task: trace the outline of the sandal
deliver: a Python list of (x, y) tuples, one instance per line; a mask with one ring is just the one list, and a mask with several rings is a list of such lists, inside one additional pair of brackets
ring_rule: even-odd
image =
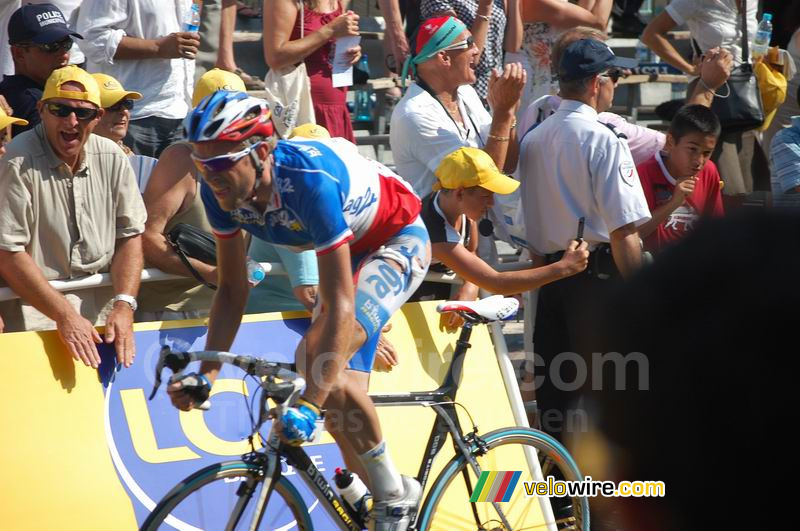
[(241, 1), (237, 1), (236, 5), (237, 7), (237, 16), (244, 18), (261, 18), (262, 14), (260, 10), (254, 8), (247, 5)]
[(265, 90), (265, 83), (259, 76), (250, 74), (237, 67), (234, 71), (242, 80), (248, 90)]

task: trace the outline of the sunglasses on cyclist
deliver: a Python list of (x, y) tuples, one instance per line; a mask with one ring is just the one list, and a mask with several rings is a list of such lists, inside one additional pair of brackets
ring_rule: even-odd
[(98, 113), (98, 109), (94, 108), (90, 108), (74, 107), (67, 105), (56, 103), (49, 103), (45, 105), (50, 114), (51, 114), (60, 118), (66, 118), (74, 113), (77, 119), (81, 121), (89, 121), (95, 118)]
[(133, 109), (134, 105), (134, 101), (132, 99), (124, 98), (115, 104), (105, 109), (110, 112), (121, 112), (125, 110), (129, 111)]
[(621, 78), (627, 77), (627, 73), (623, 70), (618, 68), (613, 68), (599, 75), (603, 76), (601, 77), (606, 77), (612, 80), (612, 82), (616, 84), (619, 80)]
[(233, 167), (238, 161), (247, 156), (262, 143), (260, 141), (240, 151), (212, 157), (205, 159), (201, 159), (192, 154), (191, 157), (196, 166), (200, 171), (205, 172), (218, 173), (223, 172)]
[(70, 50), (73, 45), (73, 40), (69, 37), (59, 41), (41, 44), (39, 43), (20, 43), (15, 45), (25, 48), (37, 48), (42, 51), (49, 54), (54, 53), (62, 53)]
[(464, 40), (454, 43), (444, 48), (443, 51), (462, 50), (467, 49), (471, 49), (474, 45), (474, 40), (473, 36), (469, 36)]

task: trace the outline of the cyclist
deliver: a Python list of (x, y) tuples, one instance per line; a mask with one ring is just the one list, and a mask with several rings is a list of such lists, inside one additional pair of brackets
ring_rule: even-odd
[[(290, 444), (299, 445), (311, 439), (322, 408), (327, 408), (326, 429), (333, 435), (349, 467), (364, 473), (375, 501), (370, 518), (376, 529), (405, 530), (422, 493), (418, 481), (398, 473), (383, 439), (375, 408), (366, 391), (380, 330), (420, 284), (431, 260), (428, 233), (419, 215), (421, 202), (409, 185), (383, 165), (358, 155), (356, 146), (342, 139), (277, 141), (268, 103), (241, 93), (220, 91), (204, 99), (187, 117), (184, 124), (193, 159), (203, 176), (201, 195), (216, 238), (219, 284), (211, 308), (206, 349), (228, 351), (236, 334), (248, 294), (243, 238), (237, 237), (242, 229), (263, 240), (297, 249), (315, 249), (319, 267), (319, 297), (314, 319), (297, 351), (298, 368), (307, 378), (307, 387), (295, 406), (278, 420), (283, 438)], [(199, 375), (190, 375), (168, 388), (174, 405), (187, 411), (197, 403), (182, 389), (197, 376), (207, 393), (219, 372), (219, 364), (202, 363)]]

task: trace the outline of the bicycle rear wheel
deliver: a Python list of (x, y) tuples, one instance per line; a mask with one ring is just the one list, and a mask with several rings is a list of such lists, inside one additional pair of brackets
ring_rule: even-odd
[[(152, 531), (162, 529), (194, 530), (201, 529), (229, 529), (233, 530), (248, 529), (252, 522), (259, 495), (264, 485), (260, 466), (242, 461), (229, 461), (210, 466), (195, 473), (185, 479), (170, 491), (157, 505), (142, 525), (141, 531)], [(259, 530), (281, 530), (298, 529), (305, 531), (313, 529), (305, 503), (296, 488), (283, 476), (276, 482), (265, 506)]]
[[(520, 427), (499, 429), (481, 437), (486, 443), (487, 452), (481, 456), (473, 444), (473, 452), (481, 471), (522, 471), (517, 484), (505, 501), (495, 504), (487, 502), (470, 503), (470, 499), (480, 480), (463, 455), (457, 455), (444, 468), (434, 483), (420, 512), (416, 528), (423, 530), (496, 530), (518, 531), (530, 529), (565, 529), (582, 531), (589, 530), (589, 506), (587, 497), (551, 498), (553, 518), (546, 518), (542, 510), (539, 497), (526, 497), (523, 481), (534, 481), (525, 456), (525, 447), (535, 449), (545, 482), (551, 476), (556, 480), (579, 481), (583, 478), (573, 459), (562, 445), (548, 435), (533, 429)], [(484, 484), (481, 493), (487, 492), (488, 484)], [(503, 517), (509, 525), (503, 524)]]

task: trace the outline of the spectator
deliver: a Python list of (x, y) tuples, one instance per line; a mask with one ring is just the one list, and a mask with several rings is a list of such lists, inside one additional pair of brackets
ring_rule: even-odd
[[(77, 17), (82, 0), (54, 0), (50, 1), (42, 0), (24, 0), (23, 4), (51, 4), (56, 6), (62, 13), (68, 25), (73, 28), (77, 26)], [(73, 43), (73, 45), (69, 52), (69, 64), (73, 64), (78, 66), (83, 67), (85, 62), (85, 57), (77, 43)]]
[[(333, 137), (341, 137), (355, 143), (350, 115), (346, 103), (347, 87), (332, 87), (332, 62), (335, 40), (341, 37), (358, 35), (358, 15), (349, 10), (345, 12), (346, 0), (305, 0), (301, 13), (296, 0), (264, 0), (264, 55), (270, 68), (280, 70), (301, 62), (305, 63), (310, 81), (311, 94), (316, 122), (326, 128)], [(355, 46), (347, 50), (348, 61), (354, 65), (361, 56), (361, 46)], [(304, 34), (301, 39), (301, 17)]]
[[(312, 312), (315, 304), (319, 279), (316, 257), (312, 251), (295, 252), (272, 244), (258, 238), (251, 239), (248, 255), (257, 262), (277, 262), (282, 263), (289, 276), (280, 275), (259, 284), (251, 289), (244, 313), (258, 313), (284, 311), (300, 311), (305, 310)], [(298, 140), (307, 139), (321, 139), (330, 138), (328, 131), (321, 126), (314, 124), (300, 124), (293, 129), (289, 138)]]
[(490, 155), (498, 167), (512, 170), (516, 165), (518, 149), (514, 127), (515, 121), (514, 115), (525, 80), (524, 69), (518, 64), (505, 65), (502, 75), (492, 74), (489, 102), (492, 109), (492, 115), (486, 110), (472, 85), (475, 81), (474, 67), (479, 53), (466, 26), (453, 16), (424, 21), (413, 43), (412, 57), (407, 61), (417, 76), (393, 111), (390, 132), (390, 143), (398, 173), (412, 185), (416, 193), (422, 197), (429, 194), (436, 179), (434, 173), (443, 157), (462, 146), (480, 147)]
[[(99, 89), (93, 77), (78, 67), (68, 66), (54, 71), (47, 80), (39, 107), (42, 123), (12, 140), (0, 171), (0, 274), (22, 300), (2, 308), (8, 330), (45, 330), (55, 326), (63, 343), (74, 358), (94, 367), (99, 365), (100, 357), (95, 344), (103, 341), (92, 325), (106, 323), (105, 342), (115, 344), (118, 361), (129, 367), (135, 354), (132, 326), (142, 265), (141, 234), (144, 229), (145, 212), (128, 159), (112, 141), (92, 134), (102, 114)], [(111, 289), (95, 288), (60, 294), (47, 281), (75, 279), (106, 271), (110, 272), (113, 285)]]
[(613, 8), (611, 13), (613, 21), (612, 30), (615, 34), (626, 37), (639, 38), (639, 37), (647, 25), (638, 13), (641, 8), (644, 0), (614, 0)]
[(27, 121), (13, 116), (6, 112), (5, 107), (0, 100), (0, 158), (4, 155), (6, 150), (5, 147), (7, 143), (11, 140), (11, 126), (14, 125), (27, 126)]
[[(642, 41), (666, 62), (695, 78), (700, 72), (699, 63), (690, 63), (680, 55), (668, 39), (667, 33), (678, 25), (687, 23), (693, 40), (703, 55), (716, 46), (729, 51), (733, 56), (735, 64), (740, 64), (742, 57), (742, 34), (740, 6), (745, 6), (746, 12), (748, 40), (752, 41), (756, 35), (758, 0), (672, 0), (665, 10), (650, 22), (642, 35)], [(754, 188), (753, 163), (756, 146), (755, 132), (732, 132), (723, 130), (712, 160), (718, 165), (724, 184), (723, 192), (731, 206), (740, 203), (744, 195), (752, 192)]]
[(54, 70), (67, 65), (73, 37), (82, 38), (80, 34), (76, 33), (69, 28), (61, 11), (53, 4), (24, 5), (12, 14), (8, 24), (9, 40), (14, 67), (14, 75), (5, 75), (0, 85), (0, 95), (4, 96), (10, 106), (14, 109), (16, 116), (27, 121), (28, 125), (12, 125), (12, 133), (16, 135), (39, 124), (40, 118), (37, 108), (45, 82)]
[[(787, 76), (787, 96), (785, 101), (779, 108), (767, 130), (764, 131), (762, 141), (764, 146), (771, 146), (772, 140), (778, 131), (791, 124), (793, 116), (800, 115), (800, 103), (791, 97), (800, 89), (800, 75), (795, 74), (792, 78)], [(800, 68), (800, 20), (797, 21), (798, 26), (787, 43), (786, 50), (797, 68)], [(797, 12), (798, 19), (800, 19), (800, 2), (794, 5)]]
[(142, 96), (139, 92), (126, 91), (118, 81), (107, 74), (96, 73), (92, 75), (100, 87), (101, 103), (104, 113), (95, 129), (94, 133), (112, 140), (118, 144), (125, 154), (129, 156), (134, 154), (129, 147), (124, 144), (123, 140), (127, 134), (131, 112), (134, 106), (134, 100), (139, 100)]
[(239, 7), (240, 2), (236, 0), (203, 0), (202, 4), (200, 30), (201, 40), (197, 57), (195, 77), (199, 77), (211, 68), (218, 68), (232, 72), (240, 77), (248, 90), (264, 90), (264, 82), (257, 76), (246, 73), (238, 67), (234, 56), (233, 39), (238, 11), (244, 9), (250, 9), (243, 6)]
[(557, 435), (570, 428), (570, 405), (574, 395), (560, 386), (558, 382), (575, 382), (575, 364), (557, 362), (556, 355), (567, 352), (578, 352), (576, 341), (588, 324), (580, 310), (583, 304), (601, 289), (608, 278), (617, 276), (630, 277), (640, 266), (643, 258), (637, 227), (651, 218), (627, 143), (608, 128), (597, 121), (597, 113), (610, 107), (620, 69), (634, 67), (635, 61), (618, 57), (603, 43), (593, 39), (582, 39), (569, 44), (563, 51), (559, 65), (560, 92), (564, 99), (557, 111), (525, 137), (521, 145), (520, 168), (527, 240), (536, 256), (534, 262), (551, 264), (560, 260), (577, 234), (588, 242), (591, 253), (588, 269), (583, 273), (544, 286), (539, 290), (534, 337), (535, 354), (541, 357), (548, 375), (536, 391), (545, 429)]
[(5, 45), (8, 41), (8, 22), (12, 13), (18, 9), (21, 4), (20, 0), (10, 0), (0, 4), (0, 75), (10, 75), (14, 73), (13, 63), (9, 47)]
[(141, 93), (143, 97), (131, 114), (128, 134), (124, 141), (135, 153), (157, 158), (166, 147), (179, 139), (182, 132), (182, 120), (188, 112), (194, 78), (194, 60), (200, 41), (198, 34), (182, 31), (183, 17), (190, 7), (187, 0), (156, 2), (141, 0), (109, 3), (105, 0), (83, 0), (78, 19), (78, 27), (87, 38), (81, 45), (87, 59), (87, 69), (93, 72), (102, 72), (111, 75), (129, 90)]
[[(620, 133), (625, 135), (635, 163), (640, 164), (651, 158), (664, 146), (666, 139), (664, 134), (656, 130), (630, 123), (619, 115), (605, 111), (598, 114), (598, 120)], [(722, 86), (729, 77), (733, 59), (731, 54), (725, 50), (713, 49), (706, 54), (700, 66), (700, 73), (703, 83), (698, 83), (691, 94), (687, 104), (700, 104), (708, 107), (712, 103), (715, 91)], [(562, 100), (557, 94), (542, 97), (535, 101), (522, 113), (519, 124), (519, 142), (534, 128), (557, 110)], [(563, 49), (576, 40), (586, 38), (604, 41), (606, 36), (600, 31), (586, 27), (578, 27), (563, 33), (556, 41), (552, 51), (552, 64), (559, 64)]]
[(720, 177), (715, 165), (709, 159), (715, 147), (720, 130), (719, 120), (711, 110), (700, 105), (689, 105), (680, 109), (672, 121), (666, 136), (666, 144), (663, 152), (657, 152), (651, 159), (636, 167), (652, 217), (639, 228), (639, 234), (644, 240), (646, 249), (656, 252), (682, 239), (702, 217), (722, 216), (723, 210), (720, 189)]
[[(179, 223), (185, 223), (210, 233), (211, 227), (207, 219), (199, 192), (201, 177), (191, 157), (192, 149), (187, 142), (178, 142), (166, 148), (150, 177), (143, 196), (148, 215), (143, 240), (145, 265), (188, 278), (146, 283), (140, 289), (140, 308), (136, 319), (143, 321), (156, 321), (200, 318), (208, 315), (214, 293), (207, 285), (218, 285), (217, 267), (191, 257), (186, 258), (206, 285), (201, 284), (172, 248), (165, 236)], [(206, 97), (219, 90), (236, 91), (245, 91), (244, 82), (235, 74), (219, 69), (211, 69), (201, 77), (194, 88), (192, 105), (196, 106)]]
[[(538, 268), (504, 272), (498, 272), (476, 255), (476, 223), (493, 204), (493, 194), (510, 194), (518, 188), (519, 182), (501, 173), (487, 153), (476, 148), (463, 147), (445, 157), (437, 169), (437, 182), (434, 186), (435, 190), (423, 200), (421, 215), (430, 235), (433, 255), (432, 264), (440, 264), (453, 271), (466, 281), (457, 300), (473, 300), (477, 297), (479, 288), (494, 293), (511, 295), (538, 288), (542, 285), (580, 272), (585, 269), (587, 256), (586, 243), (570, 245), (559, 262)], [(442, 322), (450, 331), (459, 326), (463, 320), (445, 315)], [(448, 294), (441, 294), (438, 298), (445, 298)]]
[(428, 19), (450, 16), (458, 18), (469, 30), (478, 51), (478, 61), (474, 67), (475, 79), (472, 84), (480, 97), (485, 103), (488, 99), (489, 83), (493, 70), (502, 68), (503, 64), (504, 41), (507, 19), (505, 9), (505, 0), (420, 0), (420, 6), (422, 17)]
[[(770, 161), (773, 169), (771, 185), (772, 189), (773, 206), (780, 207), (800, 208), (800, 116), (794, 116), (791, 126), (778, 132), (773, 138), (770, 150)], [(800, 88), (797, 92), (797, 102), (800, 106)]]
[(528, 57), (532, 73), (522, 98), (523, 109), (535, 100), (545, 95), (557, 93), (558, 87), (556, 73), (551, 60), (553, 45), (561, 32), (579, 26), (591, 27), (597, 30), (598, 35), (604, 36), (613, 0), (598, 0), (589, 8), (584, 6), (592, 2), (581, 1), (577, 5), (564, 0), (527, 0), (522, 3), (522, 17), (524, 25), (523, 48)]

